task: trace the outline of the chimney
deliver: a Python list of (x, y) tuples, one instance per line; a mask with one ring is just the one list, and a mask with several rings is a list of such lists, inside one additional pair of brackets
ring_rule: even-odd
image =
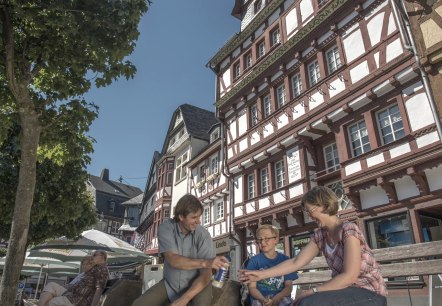
[(109, 170), (105, 168), (104, 168), (101, 173), (101, 176), (100, 176), (103, 181), (109, 181)]

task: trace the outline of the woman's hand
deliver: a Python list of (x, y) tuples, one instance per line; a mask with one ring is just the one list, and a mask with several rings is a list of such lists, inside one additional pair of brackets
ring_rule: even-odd
[(262, 272), (261, 270), (239, 270), (239, 280), (244, 283), (247, 284), (251, 283), (252, 282), (256, 282), (263, 279)]
[(303, 291), (298, 295), (297, 295), (295, 300), (292, 304), (292, 306), (296, 306), (299, 305), (300, 301), (304, 298), (313, 294), (313, 292), (310, 288), (309, 290), (305, 290)]

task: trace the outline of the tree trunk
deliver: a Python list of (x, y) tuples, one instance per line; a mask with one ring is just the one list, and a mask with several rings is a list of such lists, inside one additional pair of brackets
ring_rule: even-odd
[(9, 306), (14, 305), (20, 273), (25, 257), (30, 219), (31, 209), (33, 202), (36, 179), (36, 173), (37, 151), (41, 130), (41, 125), (38, 119), (38, 115), (28, 107), (24, 107), (19, 110), (21, 125), (22, 128), (20, 137), (21, 151), (21, 159), (19, 175), (19, 180), (16, 194), (12, 225), (5, 263), (2, 277), (0, 285), (0, 305)]

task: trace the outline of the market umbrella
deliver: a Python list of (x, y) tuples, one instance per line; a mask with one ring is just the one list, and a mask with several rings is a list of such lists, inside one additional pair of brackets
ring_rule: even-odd
[[(30, 256), (29, 252), (27, 252), (24, 263), (22, 267), (21, 274), (26, 275), (39, 275), (37, 283), (36, 293), (40, 284), (41, 277), (43, 273), (47, 274), (68, 275), (78, 275), (80, 267), (80, 262), (63, 262), (59, 260), (53, 258), (45, 257), (40, 257), (36, 258)], [(5, 257), (0, 258), (0, 269), (3, 270), (5, 263)]]
[(108, 254), (108, 264), (112, 265), (132, 263), (142, 263), (152, 258), (131, 245), (115, 237), (100, 231), (94, 230), (89, 230), (83, 232), (78, 240), (74, 240), (63, 237), (55, 239), (39, 245), (31, 249), (30, 255), (33, 257), (51, 257), (65, 262), (80, 261), (84, 256), (89, 255), (95, 250), (105, 250)]

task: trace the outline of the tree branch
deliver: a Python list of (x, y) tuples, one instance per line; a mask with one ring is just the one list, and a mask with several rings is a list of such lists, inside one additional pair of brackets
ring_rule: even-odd
[(15, 77), (14, 64), (15, 55), (14, 52), (14, 39), (13, 30), (10, 19), (9, 10), (8, 6), (2, 6), (0, 16), (3, 26), (3, 40), (5, 48), (6, 66), (6, 73), (7, 79), (9, 83), (11, 91), (16, 98), (18, 95), (18, 88)]

